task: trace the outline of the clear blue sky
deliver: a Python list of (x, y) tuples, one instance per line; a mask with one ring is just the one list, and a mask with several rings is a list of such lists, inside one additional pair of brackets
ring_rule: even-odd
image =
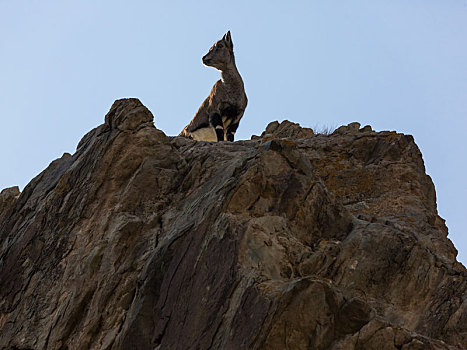
[(451, 238), (460, 252), (459, 259), (467, 263), (466, 182), (467, 118), (467, 0), (267, 1), (50, 1), (0, 0), (0, 115), (1, 127), (0, 150), (0, 188), (18, 185), (22, 188), (52, 161), (64, 152), (73, 153), (81, 137), (92, 128), (102, 123), (105, 115), (114, 100), (123, 97), (138, 97), (155, 114), (155, 125), (169, 135), (177, 135), (189, 121), (218, 78), (218, 71), (201, 65), (201, 58), (213, 43), (230, 29), (234, 43), (238, 68), (244, 78), (249, 103), (236, 138), (249, 139), (252, 134), (259, 134), (270, 121), (288, 119), (304, 126), (338, 126), (355, 121), (371, 125), (376, 130), (395, 130), (413, 135), (423, 154), (426, 167), (436, 186), (440, 215), (447, 220)]

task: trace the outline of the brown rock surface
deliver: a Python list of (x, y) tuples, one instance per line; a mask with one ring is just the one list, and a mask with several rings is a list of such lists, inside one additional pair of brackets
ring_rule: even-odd
[(0, 193), (0, 222), (2, 222), (10, 212), (16, 200), (19, 196), (20, 195), (20, 191), (18, 186), (3, 189)]
[(314, 136), (314, 132), (312, 129), (308, 128), (301, 127), (298, 123), (294, 123), (287, 120), (285, 120), (280, 123), (276, 121), (269, 123), (265, 130), (260, 137), (255, 135), (251, 137), (254, 140), (271, 137), (280, 138), (296, 138), (294, 139), (308, 138)]
[(19, 194), (19, 189), (0, 193), (0, 349), (413, 349), (458, 349), (467, 348), (466, 268), (455, 260), (457, 251), (447, 237), (447, 228), (437, 213), (434, 186), (425, 172), (422, 157), (411, 136), (389, 132), (374, 132), (353, 123), (329, 135), (315, 135), (293, 123), (271, 126), (265, 137), (252, 141), (214, 143), (198, 142), (178, 137), (170, 138), (152, 125), (153, 115), (135, 98), (116, 101), (102, 124), (83, 137), (75, 153), (54, 161)]

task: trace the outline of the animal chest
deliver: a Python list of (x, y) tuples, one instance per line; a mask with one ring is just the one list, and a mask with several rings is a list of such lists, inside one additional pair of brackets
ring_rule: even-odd
[(234, 105), (229, 105), (224, 108), (221, 108), (220, 112), (222, 119), (223, 125), (225, 129), (231, 124), (239, 121), (239, 116), (241, 115), (239, 106)]

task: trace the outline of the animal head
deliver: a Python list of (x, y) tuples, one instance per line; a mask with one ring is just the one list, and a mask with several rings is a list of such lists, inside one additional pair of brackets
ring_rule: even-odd
[(230, 31), (228, 31), (223, 38), (219, 40), (211, 47), (209, 51), (202, 59), (203, 64), (207, 66), (211, 66), (221, 71), (226, 69), (230, 66), (235, 65), (233, 50), (233, 43), (231, 38)]

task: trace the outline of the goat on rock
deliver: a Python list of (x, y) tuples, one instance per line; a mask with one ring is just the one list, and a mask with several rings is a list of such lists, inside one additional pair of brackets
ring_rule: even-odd
[(217, 69), (221, 72), (221, 79), (215, 83), (209, 95), (202, 104), (192, 120), (179, 135), (196, 140), (205, 141), (234, 141), (234, 136), (247, 105), (247, 97), (245, 93), (243, 81), (236, 67), (231, 36), (230, 31), (228, 31), (221, 40), (216, 42), (202, 59), (203, 64), (207, 66), (211, 66)]

